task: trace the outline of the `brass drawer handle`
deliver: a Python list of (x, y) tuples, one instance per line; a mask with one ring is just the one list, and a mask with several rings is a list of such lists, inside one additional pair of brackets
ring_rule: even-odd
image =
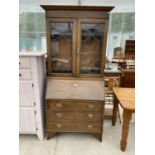
[(94, 116), (94, 115), (90, 113), (89, 115), (88, 113), (88, 116), (91, 120)]
[(56, 113), (56, 116), (59, 118), (61, 118), (63, 114), (61, 113)]
[(63, 107), (63, 104), (61, 103), (56, 103), (56, 107), (61, 108)]
[(91, 124), (87, 126), (89, 127), (87, 128), (92, 129), (93, 126)]
[(95, 105), (93, 104), (89, 104), (88, 107), (89, 108), (91, 109), (94, 108)]
[(56, 124), (57, 129), (58, 128), (61, 128), (62, 126), (62, 124)]

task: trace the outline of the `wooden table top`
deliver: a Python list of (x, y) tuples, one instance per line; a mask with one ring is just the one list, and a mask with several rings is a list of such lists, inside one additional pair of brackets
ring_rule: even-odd
[(93, 80), (75, 80), (73, 79), (69, 80), (49, 79), (51, 78), (47, 79), (46, 94), (46, 99), (71, 99), (88, 100), (99, 100), (104, 101), (105, 99), (104, 81), (100, 80), (101, 81)]
[(134, 111), (135, 109), (135, 88), (126, 88), (114, 87), (113, 90), (115, 94), (116, 95), (118, 100), (119, 100), (120, 105), (125, 109), (131, 110)]

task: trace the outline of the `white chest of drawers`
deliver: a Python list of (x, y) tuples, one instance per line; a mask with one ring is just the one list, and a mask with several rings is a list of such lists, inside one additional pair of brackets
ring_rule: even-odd
[(44, 99), (45, 78), (45, 53), (41, 53), (39, 54), (20, 54), (19, 59), (19, 130), (20, 134), (36, 134), (40, 140), (43, 140), (44, 136), (44, 117), (43, 119), (44, 113), (43, 114), (44, 108), (43, 110), (44, 106), (43, 107)]

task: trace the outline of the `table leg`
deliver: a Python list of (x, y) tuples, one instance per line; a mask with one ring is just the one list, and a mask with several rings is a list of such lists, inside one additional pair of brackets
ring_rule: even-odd
[(113, 111), (112, 122), (112, 126), (115, 126), (117, 120), (117, 116), (118, 106), (118, 101), (115, 95), (114, 96), (114, 101), (113, 105), (114, 103), (113, 107)]
[(121, 140), (120, 147), (122, 151), (125, 151), (127, 144), (127, 140), (129, 128), (129, 124), (132, 116), (132, 112), (128, 110), (124, 109), (123, 114), (123, 119), (122, 132), (122, 136)]

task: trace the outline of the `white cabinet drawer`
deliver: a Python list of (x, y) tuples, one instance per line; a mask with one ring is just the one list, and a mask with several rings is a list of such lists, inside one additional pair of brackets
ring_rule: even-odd
[(33, 91), (32, 82), (20, 82), (19, 85), (19, 104), (20, 106), (24, 106), (29, 107), (27, 106), (31, 107), (34, 106), (34, 95)]
[(19, 132), (22, 133), (29, 133), (31, 134), (36, 133), (36, 125), (35, 116), (35, 112), (33, 108), (19, 108)]
[(28, 69), (24, 69), (22, 70), (23, 69), (19, 70), (19, 79), (22, 80), (31, 80), (32, 78), (32, 71)]
[(31, 67), (31, 59), (27, 58), (22, 57), (24, 58), (19, 58), (19, 68), (24, 69), (30, 69)]

